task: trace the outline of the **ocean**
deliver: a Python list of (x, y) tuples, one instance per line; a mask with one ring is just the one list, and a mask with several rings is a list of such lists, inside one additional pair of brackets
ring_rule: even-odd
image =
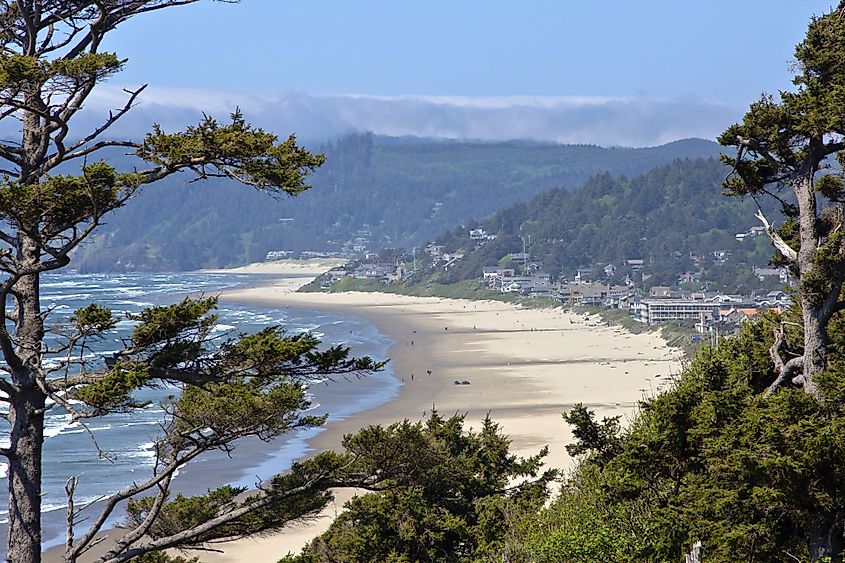
[[(69, 414), (56, 404), (48, 411), (45, 432), (43, 494), (44, 548), (63, 542), (67, 502), (64, 487), (69, 476), (80, 476), (74, 500), (77, 507), (149, 476), (154, 460), (152, 445), (157, 436), (164, 414), (160, 401), (175, 392), (173, 388), (143, 389), (137, 393), (137, 400), (151, 404), (146, 408), (128, 414), (114, 414), (89, 420), (87, 424), (107, 458), (100, 457), (88, 432), (78, 423), (71, 423)], [(42, 308), (51, 310), (47, 326), (70, 316), (77, 308), (95, 302), (112, 309), (117, 316), (137, 312), (146, 307), (174, 303), (189, 294), (215, 295), (222, 290), (267, 282), (267, 276), (242, 274), (189, 273), (62, 274), (42, 276)], [(385, 359), (392, 342), (365, 319), (300, 308), (259, 307), (222, 301), (218, 308), (219, 321), (214, 334), (222, 339), (242, 332), (249, 333), (268, 326), (283, 326), (290, 333), (310, 332), (321, 339), (325, 346), (340, 344), (350, 346), (354, 355)], [(292, 462), (307, 453), (307, 439), (321, 430), (317, 429), (285, 435), (268, 444), (249, 439), (235, 450), (231, 460), (221, 454), (210, 454), (189, 464), (174, 481), (174, 489), (185, 494), (203, 494), (208, 487), (229, 484), (249, 487), (289, 468)], [(368, 377), (328, 381), (311, 386), (312, 414), (329, 413), (330, 419), (341, 419), (384, 403), (395, 397), (401, 384), (393, 375), (389, 366), (383, 371)], [(114, 332), (101, 342), (92, 342), (89, 357), (110, 355), (132, 331), (133, 322), (123, 317)], [(0, 478), (3, 482), (0, 497), (0, 524), (6, 524), (6, 466), (0, 467)], [(119, 513), (111, 524), (119, 523)]]

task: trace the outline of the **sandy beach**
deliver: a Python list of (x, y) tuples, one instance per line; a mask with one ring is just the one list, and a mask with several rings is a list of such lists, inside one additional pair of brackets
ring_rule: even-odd
[[(403, 419), (419, 420), (434, 407), (443, 414), (466, 413), (468, 424), (476, 427), (488, 412), (511, 438), (514, 452), (530, 456), (547, 444), (551, 447), (548, 462), (552, 467), (572, 467), (564, 447), (572, 436), (560, 414), (580, 401), (595, 411), (599, 417), (620, 415), (628, 420), (641, 397), (659, 392), (680, 369), (680, 351), (669, 348), (656, 333), (634, 335), (616, 327), (607, 327), (559, 309), (528, 309), (498, 302), (411, 297), (377, 293), (295, 293), (295, 285), (287, 280), (278, 284), (227, 292), (223, 300), (329, 310), (368, 318), (395, 341), (389, 353), (395, 374), (404, 381), (399, 396), (389, 403), (345, 420), (331, 423), (309, 443), (315, 451), (339, 447), (342, 436), (370, 424), (386, 424)], [(289, 551), (298, 551), (306, 542), (326, 528), (352, 492), (338, 490), (337, 499), (316, 522), (298, 525), (273, 537), (232, 542), (217, 546), (223, 553), (197, 553), (204, 562), (274, 562)], [(454, 381), (469, 381), (469, 385), (456, 385)]]
[[(532, 455), (549, 444), (548, 465), (567, 469), (573, 464), (563, 447), (573, 438), (560, 414), (579, 402), (596, 411), (598, 417), (621, 415), (624, 423), (633, 413), (640, 398), (659, 392), (680, 369), (681, 351), (669, 348), (656, 333), (633, 335), (618, 327), (609, 327), (559, 308), (531, 309), (498, 302), (412, 297), (380, 293), (295, 293), (297, 289), (336, 263), (284, 261), (241, 268), (235, 272), (269, 274), (266, 285), (224, 292), (221, 300), (265, 306), (317, 309), (368, 319), (395, 342), (388, 351), (393, 371), (403, 382), (397, 398), (381, 406), (326, 425), (325, 431), (308, 441), (312, 452), (339, 448), (343, 435), (372, 424), (387, 424), (404, 419), (420, 420), (435, 407), (441, 414), (466, 413), (468, 425), (476, 428), (488, 412), (512, 440), (512, 450), (521, 455)], [(286, 553), (299, 551), (304, 544), (329, 526), (331, 520), (355, 491), (336, 490), (336, 499), (315, 521), (294, 525), (277, 535), (214, 545), (222, 552), (188, 552), (206, 563), (273, 563)], [(52, 549), (44, 561), (60, 561), (60, 549)]]

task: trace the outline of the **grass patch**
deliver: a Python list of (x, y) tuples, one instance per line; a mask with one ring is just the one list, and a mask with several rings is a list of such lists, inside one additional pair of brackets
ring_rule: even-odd
[(351, 278), (343, 278), (330, 287), (322, 287), (320, 277), (298, 290), (300, 292), (312, 292), (335, 293), (354, 291), (387, 293), (412, 296), (478, 300), (491, 300), (521, 305), (525, 307), (538, 308), (558, 307), (562, 306), (560, 300), (549, 298), (531, 298), (512, 293), (504, 293), (488, 289), (482, 282), (475, 280), (469, 280), (453, 284), (424, 283), (416, 284), (383, 284), (377, 281)]
[(636, 320), (625, 310), (585, 306), (577, 306), (572, 309), (579, 314), (587, 314), (600, 316), (602, 320), (610, 325), (619, 326), (634, 334), (640, 334), (657, 330), (659, 327), (642, 323)]

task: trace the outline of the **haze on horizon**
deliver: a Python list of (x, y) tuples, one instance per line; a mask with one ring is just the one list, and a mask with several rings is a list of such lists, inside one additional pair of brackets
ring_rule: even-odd
[(371, 131), (378, 134), (494, 140), (527, 139), (606, 145), (648, 146), (688, 137), (712, 138), (737, 118), (762, 91), (774, 93), (790, 85), (789, 66), (794, 45), (802, 39), (808, 17), (830, 9), (830, 1), (752, 0), (740, 3), (721, 0), (696, 5), (666, 0), (638, 3), (610, 0), (582, 3), (537, 0), (518, 6), (502, 0), (433, 1), (418, 5), (372, 0), (353, 2), (330, 0), (296, 3), (243, 0), (238, 8), (211, 1), (129, 21), (112, 34), (106, 47), (130, 59), (125, 69), (87, 106), (92, 118), (121, 103), (121, 88), (150, 83), (139, 107), (122, 125), (121, 133), (142, 134), (154, 120), (174, 129), (196, 120), (201, 108), (221, 117), (238, 105), (252, 122), (282, 135), (294, 130), (303, 140), (320, 141), (353, 131)]

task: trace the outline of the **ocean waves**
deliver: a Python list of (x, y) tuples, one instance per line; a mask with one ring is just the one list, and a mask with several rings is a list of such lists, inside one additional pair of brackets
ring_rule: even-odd
[[(164, 404), (171, 395), (178, 394), (178, 387), (167, 385), (160, 388), (140, 390), (135, 398), (150, 405), (129, 414), (118, 413), (83, 421), (74, 421), (69, 413), (58, 405), (52, 405), (46, 412), (42, 509), (47, 520), (54, 518), (58, 527), (67, 503), (64, 486), (69, 476), (78, 474), (77, 502), (82, 503), (112, 493), (148, 475), (155, 462), (155, 442), (160, 435), (166, 415)], [(91, 275), (55, 274), (42, 277), (43, 303), (52, 307), (51, 321), (61, 323), (75, 310), (92, 302), (111, 308), (119, 318), (115, 333), (100, 341), (91, 341), (83, 357), (93, 366), (102, 365), (101, 358), (110, 356), (129, 337), (137, 323), (124, 315), (137, 313), (145, 307), (175, 303), (187, 295), (215, 295), (222, 289), (255, 283), (265, 278), (260, 276), (215, 274), (141, 274)], [(311, 333), (324, 341), (323, 346), (345, 343), (354, 344), (353, 354), (385, 359), (391, 341), (379, 333), (375, 326), (361, 319), (295, 308), (246, 306), (224, 301), (218, 307), (219, 323), (211, 335), (222, 340), (270, 326), (283, 327), (288, 334)], [(362, 381), (325, 378), (311, 383), (309, 414), (331, 413), (332, 418), (344, 418), (389, 400), (398, 390), (399, 385), (389, 370)], [(307, 451), (305, 441), (316, 430), (276, 439), (263, 459), (233, 457), (227, 461), (244, 480), (269, 477), (283, 471)], [(176, 478), (173, 485), (184, 494), (200, 494), (191, 479)], [(46, 358), (46, 367), (58, 367), (59, 358)], [(0, 480), (7, 480), (7, 467), (0, 464)], [(0, 436), (0, 445), (9, 446), (8, 435)], [(0, 507), (5, 506), (5, 499), (0, 498)], [(0, 511), (0, 521), (6, 513)]]

